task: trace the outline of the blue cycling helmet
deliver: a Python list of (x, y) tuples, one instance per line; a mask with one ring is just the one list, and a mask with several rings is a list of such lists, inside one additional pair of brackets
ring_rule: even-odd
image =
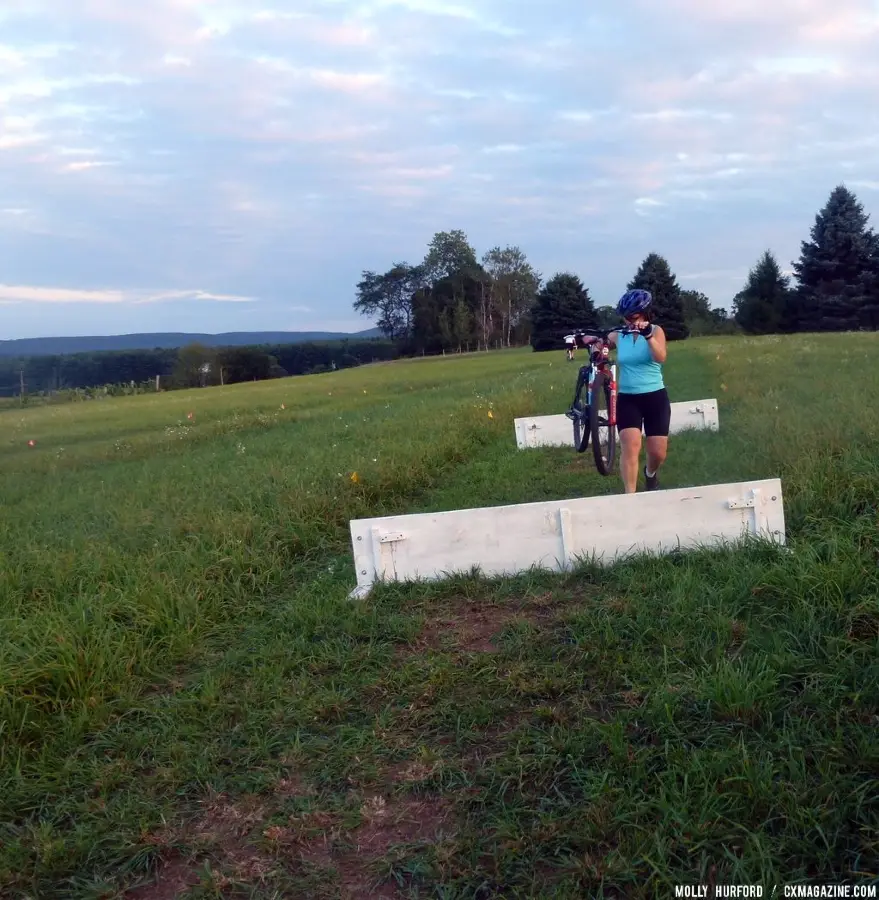
[(652, 304), (652, 297), (649, 291), (640, 289), (635, 289), (626, 292), (621, 298), (617, 305), (617, 313), (624, 318), (630, 316), (643, 312)]

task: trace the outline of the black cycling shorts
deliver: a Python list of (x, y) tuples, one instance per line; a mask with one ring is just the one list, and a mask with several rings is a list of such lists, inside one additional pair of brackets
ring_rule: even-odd
[(667, 390), (664, 388), (656, 391), (638, 394), (628, 394), (618, 393), (617, 398), (617, 430), (621, 431), (627, 428), (643, 429), (646, 436), (668, 436), (670, 427), (671, 407)]

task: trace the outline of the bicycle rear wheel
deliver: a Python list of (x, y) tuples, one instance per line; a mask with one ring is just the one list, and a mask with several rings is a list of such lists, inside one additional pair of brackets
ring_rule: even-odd
[(612, 472), (616, 456), (616, 427), (608, 424), (611, 396), (611, 388), (608, 380), (603, 373), (597, 373), (593, 383), (591, 401), (589, 409), (589, 424), (595, 462), (599, 473), (606, 476)]
[(587, 449), (589, 443), (590, 431), (588, 397), (588, 367), (583, 367), (578, 375), (578, 380), (573, 403), (569, 414), (573, 421), (573, 428), (574, 446), (577, 452), (582, 453)]

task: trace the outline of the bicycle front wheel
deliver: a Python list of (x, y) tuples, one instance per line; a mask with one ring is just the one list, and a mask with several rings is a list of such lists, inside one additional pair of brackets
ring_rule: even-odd
[(601, 475), (607, 476), (612, 472), (616, 457), (616, 427), (609, 424), (611, 396), (611, 386), (604, 373), (597, 373), (592, 388), (591, 402), (589, 408), (589, 424), (596, 467)]
[(582, 371), (578, 377), (575, 395), (570, 414), (573, 422), (574, 447), (578, 453), (585, 452), (589, 444), (590, 432), (588, 396), (589, 385)]

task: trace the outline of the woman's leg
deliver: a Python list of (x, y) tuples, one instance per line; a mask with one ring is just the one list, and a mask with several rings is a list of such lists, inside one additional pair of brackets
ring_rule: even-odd
[(623, 481), (625, 493), (634, 493), (637, 489), (642, 426), (643, 419), (639, 395), (617, 394), (617, 403), (616, 418), (621, 450), (620, 457), (620, 473)]
[(641, 445), (641, 429), (637, 427), (626, 427), (619, 431), (621, 448), (620, 471), (624, 486), (624, 492), (628, 494), (636, 492), (639, 470), (639, 461)]
[(646, 476), (649, 478), (655, 477), (667, 456), (668, 436), (654, 436), (646, 437)]
[(663, 389), (650, 397), (645, 413), (644, 427), (646, 435), (646, 442), (647, 456), (645, 474), (648, 490), (655, 490), (659, 488), (658, 471), (666, 459), (667, 455), (671, 408), (667, 392)]

